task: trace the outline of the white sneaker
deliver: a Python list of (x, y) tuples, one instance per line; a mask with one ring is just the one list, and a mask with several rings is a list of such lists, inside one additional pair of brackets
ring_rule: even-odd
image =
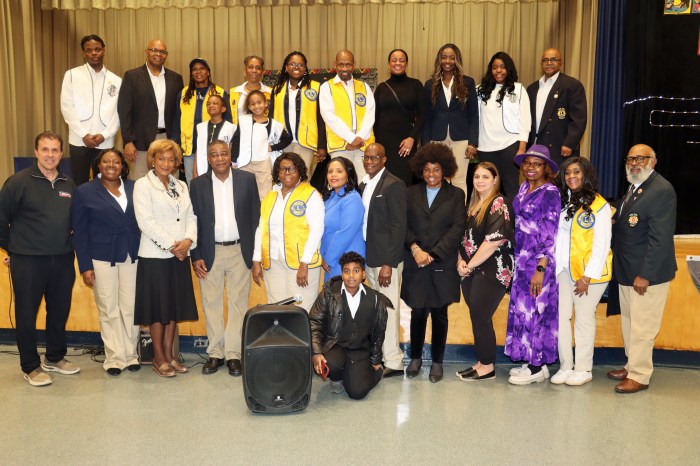
[(550, 382), (558, 385), (563, 384), (567, 382), (567, 378), (572, 375), (574, 371), (570, 369), (560, 369), (555, 375), (551, 377)]
[[(512, 375), (517, 375), (521, 374), (524, 370), (528, 369), (528, 364), (526, 363), (518, 367), (511, 368), (509, 372), (509, 375), (514, 376)], [(546, 365), (542, 365), (542, 371), (544, 374), (545, 378), (549, 378), (550, 374), (548, 369)]]
[(23, 374), (24, 379), (32, 386), (42, 386), (51, 385), (52, 381), (51, 377), (47, 374), (40, 368), (38, 368), (28, 374), (26, 373)]
[(533, 383), (537, 383), (542, 382), (546, 380), (544, 369), (541, 370), (535, 374), (531, 374), (530, 368), (526, 368), (516, 375), (509, 376), (508, 382), (515, 385), (527, 385)]
[(579, 386), (592, 381), (592, 373), (589, 371), (573, 371), (571, 375), (566, 379), (565, 384), (572, 386)]
[(341, 379), (340, 381), (331, 381), (330, 384), (330, 389), (331, 393), (338, 394), (343, 393), (344, 389), (343, 383)]

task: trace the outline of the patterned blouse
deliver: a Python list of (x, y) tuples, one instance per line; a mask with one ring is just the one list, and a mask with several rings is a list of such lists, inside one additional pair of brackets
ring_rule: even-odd
[(475, 217), (468, 214), (466, 230), (459, 249), (460, 255), (467, 263), (484, 241), (496, 242), (506, 240), (487, 260), (475, 269), (475, 273), (479, 273), (509, 289), (513, 274), (513, 264), (514, 216), (511, 206), (504, 197), (498, 196), (486, 207), (488, 210), (479, 226)]

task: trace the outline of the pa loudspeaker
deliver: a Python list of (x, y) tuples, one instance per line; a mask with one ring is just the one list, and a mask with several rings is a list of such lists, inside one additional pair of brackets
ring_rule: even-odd
[(242, 337), (243, 350), (242, 354), (243, 382), (245, 401), (250, 410), (257, 413), (280, 414), (303, 410), (308, 406), (311, 388), (311, 361), (310, 326), (307, 312), (302, 308), (291, 305), (259, 305), (247, 311), (243, 324)]

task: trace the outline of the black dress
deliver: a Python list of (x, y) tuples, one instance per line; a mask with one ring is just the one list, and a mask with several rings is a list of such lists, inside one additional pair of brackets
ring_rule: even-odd
[[(422, 82), (404, 75), (393, 75), (385, 82), (380, 83), (375, 90), (375, 99), (376, 105), (374, 130), (376, 141), (384, 146), (386, 150), (387, 160), (386, 167), (393, 174), (404, 181), (408, 187), (414, 183), (414, 177), (409, 165), (409, 161), (417, 149), (425, 117), (427, 103)], [(412, 137), (415, 141), (410, 154), (406, 157), (400, 157), (398, 153), (401, 142), (408, 137)]]

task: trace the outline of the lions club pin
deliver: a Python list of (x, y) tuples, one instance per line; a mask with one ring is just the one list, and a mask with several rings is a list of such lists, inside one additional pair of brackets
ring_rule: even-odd
[(630, 227), (635, 227), (638, 223), (639, 219), (638, 214), (634, 213), (633, 213), (629, 215), (628, 220)]

